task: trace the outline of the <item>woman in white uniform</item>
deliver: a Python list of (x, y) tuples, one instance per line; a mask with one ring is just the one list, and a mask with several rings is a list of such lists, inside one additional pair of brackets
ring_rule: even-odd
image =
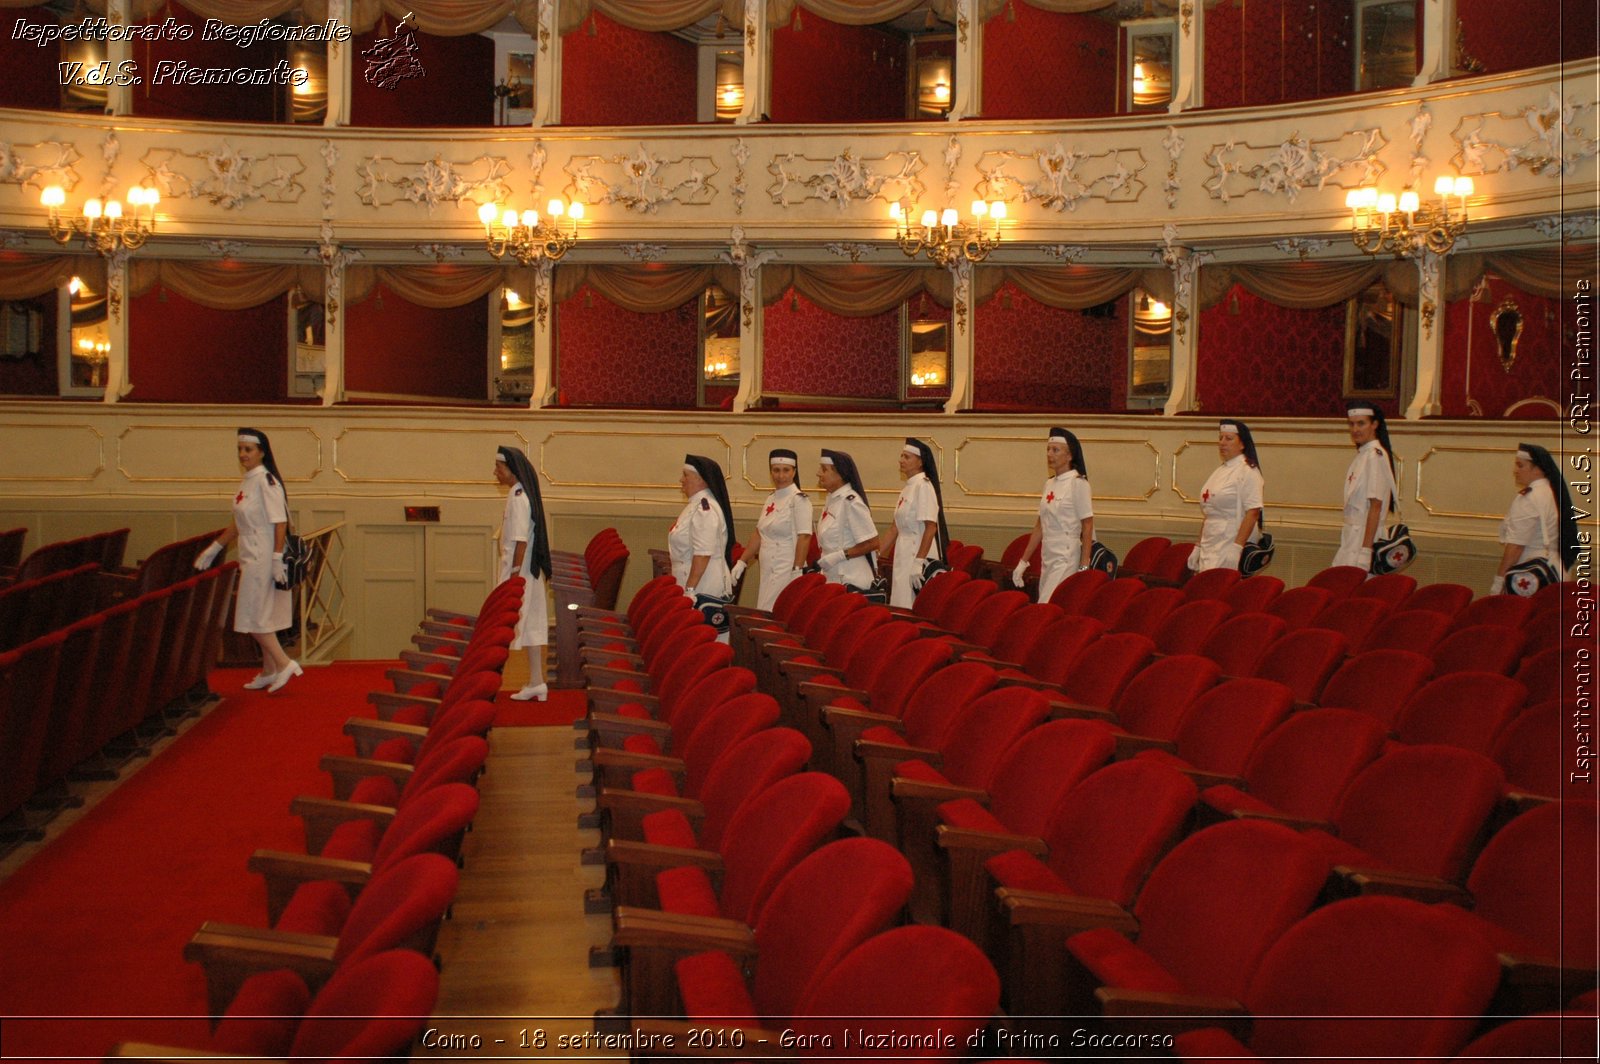
[[(943, 560), (948, 552), (948, 534), (942, 507), (942, 498), (933, 451), (919, 440), (908, 438), (899, 456), (899, 472), (906, 482), (897, 500), (893, 522), (882, 538), (881, 552), (893, 554), (890, 606), (910, 608), (925, 579), (924, 570), (928, 560)], [(894, 545), (905, 539), (896, 550)]]
[(1237, 569), (1244, 545), (1259, 540), (1263, 505), (1263, 480), (1253, 439), (1247, 425), (1237, 420), (1225, 420), (1219, 424), (1218, 450), (1221, 463), (1206, 480), (1201, 493), (1202, 526), (1197, 546), (1188, 559), (1189, 568), (1197, 572), (1215, 568)]
[(1350, 439), (1358, 450), (1348, 469), (1344, 483), (1342, 524), (1339, 548), (1331, 564), (1335, 566), (1354, 566), (1370, 572), (1372, 568), (1374, 539), (1387, 527), (1397, 491), (1393, 457), (1383, 413), (1374, 406), (1353, 405), (1347, 411)]
[(774, 490), (764, 503), (751, 541), (731, 572), (732, 583), (736, 586), (746, 570), (748, 561), (753, 557), (760, 560), (760, 581), (757, 609), (770, 610), (781, 592), (801, 572), (806, 562), (812, 535), (813, 504), (797, 485), (797, 454), (789, 449), (773, 449), (769, 455), (769, 471)]
[(1013, 577), (1015, 586), (1022, 588), (1028, 562), (1037, 546), (1041, 548), (1041, 572), (1037, 602), (1048, 602), (1055, 590), (1066, 577), (1086, 567), (1091, 554), (1094, 536), (1092, 500), (1082, 448), (1075, 435), (1061, 427), (1052, 427), (1049, 433), (1046, 449), (1047, 464), (1051, 474), (1042, 491), (1036, 521)]
[(818, 520), (816, 533), (821, 554), (816, 567), (832, 583), (842, 583), (861, 591), (869, 590), (876, 577), (874, 558), (880, 542), (853, 458), (845, 452), (824, 449), (821, 453), (817, 484), (827, 493), (823, 512)]
[(547, 701), (548, 691), (544, 669), (544, 649), (548, 642), (548, 604), (545, 586), (552, 572), (548, 531), (537, 474), (523, 451), (514, 447), (497, 447), (494, 471), (497, 482), (508, 489), (502, 520), (497, 578), (500, 583), (518, 574), (525, 580), (521, 610), (510, 648), (525, 648), (529, 671), (529, 682), (509, 697), (518, 701)]
[(195, 569), (205, 570), (236, 539), (239, 545), (239, 567), (234, 631), (251, 635), (262, 649), (263, 667), (260, 673), (244, 685), (246, 689), (277, 692), (303, 669), (283, 651), (276, 633), (292, 627), (292, 595), (286, 587), (287, 577), (283, 554), (288, 528), (287, 495), (266, 434), (252, 428), (240, 428), (237, 435), (237, 456), (245, 474), (233, 503), (233, 524), (195, 560)]
[(1490, 588), (1490, 594), (1508, 593), (1529, 597), (1546, 584), (1561, 581), (1578, 554), (1580, 543), (1569, 489), (1551, 453), (1541, 446), (1521, 443), (1514, 459), (1513, 475), (1518, 491), (1500, 527), (1499, 538), (1504, 550)]
[[(731, 596), (733, 584), (732, 572), (733, 520), (723, 472), (716, 462), (703, 456), (686, 455), (679, 485), (688, 501), (669, 532), (668, 543), (672, 574), (688, 598), (698, 606), (702, 598), (725, 601)], [(724, 625), (718, 639), (727, 641), (726, 629)]]

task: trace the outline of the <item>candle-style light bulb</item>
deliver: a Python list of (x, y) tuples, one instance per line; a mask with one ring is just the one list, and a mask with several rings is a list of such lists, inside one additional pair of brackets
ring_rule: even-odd
[(529, 209), (523, 211), (521, 215), (521, 224), (530, 229), (537, 227), (538, 223), (538, 215), (536, 211)]
[(982, 200), (974, 200), (971, 206), (971, 212), (975, 218), (982, 218), (988, 214), (988, 204)]
[(889, 216), (897, 222), (903, 219), (904, 211), (902, 204), (898, 201), (892, 201), (889, 206)]
[(565, 212), (565, 205), (561, 199), (551, 199), (547, 206), (547, 213), (553, 218), (560, 218)]
[(98, 199), (90, 199), (84, 204), (83, 213), (86, 218), (95, 219), (99, 219), (102, 215), (102, 202)]
[(504, 228), (508, 229), (512, 229), (516, 227), (518, 223), (518, 216), (516, 211), (512, 209), (508, 209), (503, 213), (501, 221)]
[(1454, 181), (1449, 175), (1442, 175), (1435, 180), (1434, 189), (1435, 194), (1444, 197), (1452, 194), (1454, 186)]
[(580, 202), (574, 201), (567, 209), (567, 215), (575, 223), (586, 215), (584, 205)]
[(1407, 189), (1401, 193), (1398, 203), (1400, 210), (1409, 216), (1414, 215), (1420, 206), (1419, 196), (1415, 190)]
[(488, 228), (494, 221), (498, 212), (495, 204), (491, 203), (484, 203), (480, 207), (477, 213), (481, 223)]
[(927, 209), (922, 213), (921, 220), (922, 226), (926, 229), (931, 229), (938, 223), (938, 215), (933, 209)]
[(1008, 213), (1006, 205), (1004, 201), (997, 200), (990, 204), (989, 209), (989, 216), (997, 221), (1005, 219)]

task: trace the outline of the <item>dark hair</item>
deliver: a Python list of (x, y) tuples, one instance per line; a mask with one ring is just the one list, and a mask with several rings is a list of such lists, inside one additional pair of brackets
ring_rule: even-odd
[(942, 491), (934, 453), (928, 445), (917, 439), (907, 437), (906, 444), (918, 450), (924, 473), (934, 490), (938, 506), (937, 531), (940, 558), (948, 561), (949, 546), (949, 538), (942, 498)]
[(548, 580), (552, 574), (551, 551), (538, 476), (522, 449), (501, 445), (497, 450), (500, 457), (522, 487), (529, 506), (532, 529), (532, 539), (528, 548), (532, 552), (530, 568), (536, 574)]
[(724, 556), (726, 564), (731, 568), (733, 560), (734, 524), (729, 496), (723, 471), (717, 462), (704, 456), (694, 455), (685, 455), (685, 463), (694, 468), (706, 485), (721, 510), (725, 520), (726, 534), (724, 546)]
[(863, 503), (869, 505), (866, 493), (862, 484), (859, 473), (852, 457), (846, 452), (827, 449), (823, 449), (821, 453), (823, 457), (829, 459), (842, 479), (849, 484)]
[(269, 476), (269, 483), (278, 485), (283, 491), (285, 503), (287, 507), (287, 490), (280, 472), (276, 464), (268, 436), (260, 430), (248, 427), (242, 427), (237, 430), (237, 435), (252, 435), (260, 440), (259, 447), (262, 453), (262, 464), (267, 469)]
[[(1385, 451), (1391, 474), (1391, 481), (1398, 484), (1398, 477), (1396, 472), (1395, 455), (1388, 433), (1386, 419), (1382, 409), (1373, 404), (1360, 401), (1350, 401), (1347, 405), (1347, 417), (1351, 409), (1361, 409), (1373, 411), (1371, 416), (1375, 423), (1375, 436)], [(1391, 511), (1396, 505), (1396, 500), (1392, 492), (1389, 500)]]
[(1526, 443), (1519, 443), (1518, 448), (1527, 453), (1531, 462), (1543, 473), (1553, 492), (1558, 510), (1560, 549), (1563, 566), (1569, 567), (1573, 565), (1579, 553), (1580, 543), (1569, 487), (1551, 453), (1543, 447)]
[(1251, 467), (1259, 470), (1260, 466), (1259, 460), (1251, 432), (1247, 424), (1237, 419), (1223, 419), (1219, 423), (1219, 432), (1221, 424), (1232, 424), (1237, 430), (1237, 434), (1243, 447), (1243, 453), (1247, 462)]
[(1075, 434), (1061, 427), (1052, 427), (1049, 431), (1050, 436), (1063, 436), (1067, 440), (1072, 466), (1084, 480), (1088, 479), (1086, 464), (1081, 445)]

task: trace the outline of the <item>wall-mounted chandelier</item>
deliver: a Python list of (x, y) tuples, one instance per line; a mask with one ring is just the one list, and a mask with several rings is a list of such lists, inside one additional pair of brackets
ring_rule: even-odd
[(519, 212), (511, 208), (501, 209), (496, 203), (484, 203), (477, 213), (484, 227), (487, 250), (498, 260), (509, 253), (522, 265), (529, 266), (541, 260), (557, 261), (577, 243), (579, 223), (585, 214), (584, 205), (577, 201), (567, 204), (562, 199), (551, 199), (544, 217), (532, 209)]
[(1448, 253), (1467, 227), (1467, 199), (1475, 191), (1471, 177), (1440, 176), (1434, 184), (1435, 202), (1423, 203), (1415, 189), (1405, 189), (1397, 196), (1370, 186), (1351, 190), (1346, 197), (1346, 206), (1352, 211), (1352, 238), (1357, 248), (1370, 255), (1391, 254), (1397, 258), (1409, 258), (1426, 251), (1441, 255)]
[(919, 224), (913, 224), (914, 206), (908, 210), (899, 200), (890, 204), (889, 212), (896, 225), (896, 239), (902, 251), (912, 258), (923, 253), (938, 266), (949, 268), (963, 261), (974, 263), (983, 261), (1001, 241), (1001, 222), (1008, 216), (1005, 201), (997, 200), (991, 203), (976, 199), (971, 206), (969, 219), (963, 222), (954, 208), (947, 207), (940, 211), (929, 209), (922, 211)]
[(161, 197), (155, 189), (142, 186), (131, 187), (127, 196), (128, 211), (121, 201), (92, 198), (85, 201), (80, 216), (68, 216), (62, 210), (66, 202), (66, 192), (59, 186), (53, 185), (42, 191), (41, 204), (48, 210), (48, 227), (51, 237), (64, 246), (78, 236), (102, 254), (108, 256), (120, 248), (135, 250), (144, 244), (155, 228), (155, 209)]

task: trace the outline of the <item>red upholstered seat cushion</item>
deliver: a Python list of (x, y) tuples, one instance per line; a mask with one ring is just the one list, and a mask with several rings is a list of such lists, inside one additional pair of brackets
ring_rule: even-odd
[(613, 686), (613, 690), (632, 693), (642, 693), (644, 689), (642, 682), (639, 680), (631, 678), (624, 678), (616, 681)]
[(651, 736), (639, 735), (630, 735), (624, 738), (623, 745), (623, 750), (634, 753), (660, 756), (663, 752), (659, 742)]
[(997, 855), (985, 861), (985, 868), (1001, 886), (1014, 889), (1043, 891), (1071, 896), (1075, 891), (1053, 871), (1037, 858), (1023, 850), (1012, 850)]
[(394, 723), (412, 726), (425, 726), (429, 723), (430, 715), (429, 708), (419, 704), (403, 706), (396, 710), (390, 719)]
[(276, 931), (337, 937), (344, 925), (351, 907), (348, 891), (343, 885), (332, 881), (323, 880), (304, 883), (298, 887), (275, 926)]
[(720, 917), (717, 898), (710, 879), (702, 869), (690, 867), (680, 867), (666, 870), (656, 875), (657, 892), (662, 911), (713, 918)]
[(820, 685), (831, 686), (845, 686), (841, 678), (827, 673), (823, 673), (812, 677), (810, 681)]
[(1138, 752), (1135, 756), (1142, 759), (1160, 762), (1181, 771), (1191, 766), (1184, 759), (1168, 751), (1159, 749), (1147, 749)]
[(393, 807), (399, 803), (400, 789), (393, 780), (386, 776), (373, 775), (362, 778), (353, 789), (349, 800), (356, 803)]
[(937, 812), (943, 823), (955, 828), (998, 833), (1010, 833), (1009, 829), (986, 808), (975, 800), (970, 798), (963, 798), (939, 804)]
[(404, 689), (404, 693), (413, 697), (436, 699), (442, 697), (443, 690), (441, 685), (437, 682), (428, 681), (414, 684)]
[(246, 980), (218, 1024), (213, 1036), (211, 1048), (216, 1052), (249, 1057), (287, 1057), (298, 1025), (312, 997), (302, 978), (286, 968), (259, 973)]
[(1239, 788), (1230, 785), (1216, 785), (1200, 793), (1200, 800), (1212, 808), (1229, 816), (1236, 810), (1256, 812), (1274, 812), (1273, 807)]
[(408, 739), (396, 737), (384, 741), (374, 748), (372, 755), (373, 759), (404, 764), (412, 763), (416, 748), (414, 744)]
[(678, 809), (656, 811), (643, 817), (641, 823), (644, 841), (650, 844), (690, 849), (698, 848), (699, 844), (692, 826), (686, 815)]
[(789, 663), (793, 664), (812, 665), (819, 665), (823, 663), (814, 655), (805, 654), (789, 659)]
[(335, 828), (321, 852), (321, 856), (333, 859), (360, 861), (370, 861), (376, 852), (384, 831), (376, 821), (368, 819), (347, 821)]
[(674, 967), (687, 1018), (708, 1017), (758, 1020), (755, 1007), (736, 963), (729, 954), (718, 951), (710, 951), (683, 958)]
[(1020, 669), (1014, 668), (1007, 668), (999, 671), (999, 675), (1002, 679), (1023, 680), (1033, 680), (1034, 678), (1027, 673)]
[(859, 737), (867, 741), (904, 746), (909, 745), (906, 739), (900, 733), (885, 725), (875, 725), (863, 731)]
[(679, 793), (672, 774), (664, 769), (653, 768), (637, 772), (632, 776), (631, 783), (633, 791), (669, 796), (675, 796)]
[(1305, 833), (1307, 838), (1312, 841), (1330, 866), (1345, 866), (1355, 868), (1381, 869), (1390, 867), (1388, 863), (1365, 851), (1326, 832), (1318, 830)]
[(925, 761), (918, 759), (913, 759), (896, 763), (894, 773), (896, 777), (938, 784), (948, 784), (949, 780), (936, 769)]
[(847, 696), (830, 702), (830, 707), (849, 709), (861, 712), (870, 712), (869, 708), (864, 703), (852, 696)]
[(1183, 993), (1187, 988), (1150, 956), (1122, 935), (1107, 928), (1100, 928), (1074, 935), (1067, 940), (1067, 948), (1103, 986), (1162, 993)]
[(1436, 903), (1435, 908), (1439, 911), (1460, 920), (1463, 934), (1475, 934), (1489, 942), (1497, 953), (1504, 953), (1520, 957), (1554, 961), (1547, 950), (1523, 936), (1489, 921), (1475, 913), (1464, 910), (1451, 903)]
[(647, 708), (642, 703), (630, 702), (617, 706), (613, 712), (617, 715), (634, 719), (653, 719)]
[(443, 663), (430, 663), (423, 666), (420, 671), (434, 675), (447, 676), (452, 674), (452, 667)]

